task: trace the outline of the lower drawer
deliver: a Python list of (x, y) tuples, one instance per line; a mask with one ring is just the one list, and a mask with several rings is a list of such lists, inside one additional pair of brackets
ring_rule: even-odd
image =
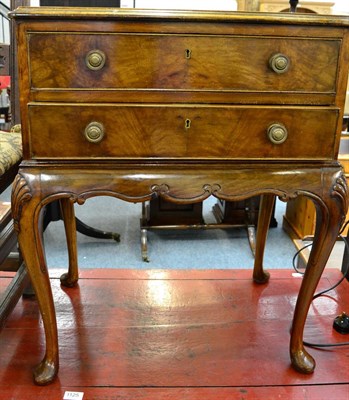
[(338, 115), (338, 108), (309, 107), (207, 106), (131, 105), (119, 104), (61, 104), (33, 103), (28, 106), (29, 128), (28, 149), (24, 152), (37, 159), (67, 158), (72, 159), (101, 158), (111, 158), (216, 159), (330, 159), (334, 158), (335, 137)]

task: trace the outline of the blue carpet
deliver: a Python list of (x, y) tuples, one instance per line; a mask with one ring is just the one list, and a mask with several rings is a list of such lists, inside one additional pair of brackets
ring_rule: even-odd
[[(121, 243), (110, 240), (91, 238), (78, 233), (78, 243), (79, 267), (84, 268), (123, 268), (146, 269), (205, 269), (252, 268), (254, 260), (249, 245), (246, 228), (198, 230), (174, 230), (148, 231), (148, 248), (149, 262), (144, 262), (141, 257), (140, 230), (141, 204), (134, 204), (107, 197), (100, 197), (87, 200), (83, 206), (75, 206), (76, 214), (86, 224), (105, 231), (115, 231), (121, 234)], [(275, 216), (278, 222), (278, 228), (270, 228), (265, 254), (265, 269), (292, 269), (292, 258), (296, 250), (288, 235), (282, 229), (282, 219), (285, 209), (285, 204), (277, 201)], [(44, 238), (48, 267), (67, 267), (67, 254), (63, 223), (59, 221), (50, 224), (45, 233)], [(204, 218), (207, 223), (214, 222), (212, 208), (215, 198), (204, 201)]]

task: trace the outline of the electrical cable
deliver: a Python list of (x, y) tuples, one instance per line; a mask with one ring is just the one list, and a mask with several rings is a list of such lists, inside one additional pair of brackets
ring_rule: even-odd
[[(327, 347), (335, 347), (348, 346), (349, 342), (331, 343), (326, 344), (318, 343), (314, 343), (303, 341), (303, 345), (310, 347), (326, 348)], [(340, 285), (349, 273), (349, 263), (348, 263), (344, 272), (343, 273), (343, 277), (334, 285), (329, 288), (322, 291), (314, 295), (312, 301), (330, 291), (334, 289)], [(302, 251), (308, 247), (312, 246), (312, 243), (309, 243), (297, 251), (293, 257), (292, 262), (293, 267), (296, 272), (304, 276), (304, 272), (300, 271), (296, 266), (296, 262), (297, 258)], [(339, 232), (339, 236), (345, 245), (345, 250), (349, 253), (349, 244), (346, 238), (342, 234), (344, 230), (349, 223), (349, 219), (343, 226)]]

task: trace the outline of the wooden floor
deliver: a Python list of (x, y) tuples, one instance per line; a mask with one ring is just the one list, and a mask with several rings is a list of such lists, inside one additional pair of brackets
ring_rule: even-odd
[[(198, 271), (83, 270), (78, 288), (61, 290), (57, 271), (52, 272), (52, 283), (56, 305), (59, 331), (61, 365), (58, 380), (46, 387), (33, 386), (31, 378), (31, 368), (40, 361), (44, 351), (44, 340), (42, 326), (36, 302), (22, 299), (0, 334), (0, 399), (36, 400), (41, 399), (63, 399), (65, 391), (84, 392), (83, 400), (224, 400), (280, 399), (335, 400), (349, 400), (349, 346), (329, 350), (309, 349), (317, 361), (315, 373), (309, 376), (297, 373), (290, 367), (288, 351), (289, 332), (296, 296), (301, 280), (290, 271), (273, 271), (269, 285), (254, 285), (251, 280), (251, 271), (221, 270)], [(332, 342), (349, 341), (349, 337), (336, 333), (332, 328), (333, 318), (345, 309), (349, 314), (349, 285), (346, 280), (328, 297), (316, 299), (311, 308), (307, 322), (305, 340), (313, 342)], [(325, 289), (339, 279), (339, 271), (327, 270), (318, 288)], [(2, 276), (0, 292), (8, 281)]]

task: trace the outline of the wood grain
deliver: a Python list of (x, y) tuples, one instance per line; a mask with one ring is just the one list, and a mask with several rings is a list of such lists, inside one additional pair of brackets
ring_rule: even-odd
[[(24, 160), (13, 186), (12, 209), (20, 247), (35, 289), (45, 332), (45, 356), (34, 372), (34, 381), (41, 386), (52, 382), (57, 375), (59, 364), (57, 322), (42, 240), (41, 222), (43, 207), (58, 199), (65, 208), (65, 224), (70, 256), (69, 271), (62, 279), (63, 283), (75, 283), (78, 274), (72, 206), (93, 196), (108, 195), (132, 202), (142, 202), (158, 197), (176, 204), (197, 203), (212, 195), (222, 200), (243, 200), (255, 195), (263, 195), (253, 277), (255, 282), (264, 283), (259, 290), (265, 290), (269, 275), (264, 271), (263, 256), (271, 209), (276, 195), (286, 201), (302, 195), (311, 199), (317, 209), (315, 238), (304, 278), (300, 287), (292, 324), (289, 354), (294, 370), (311, 375), (315, 368), (315, 359), (303, 346), (304, 327), (312, 299), (348, 208), (348, 186), (337, 157), (348, 75), (349, 19), (344, 17), (198, 12), (54, 8), (22, 8), (13, 13), (17, 28)], [(164, 314), (164, 329), (154, 336), (153, 326), (159, 322), (159, 316), (145, 310), (139, 315), (132, 305), (126, 312), (133, 322), (126, 336), (107, 330), (100, 340), (99, 348), (105, 355), (107, 347), (116, 359), (123, 359), (122, 349), (127, 349), (130, 368), (118, 374), (119, 367), (98, 376), (102, 366), (109, 365), (109, 356), (99, 358), (96, 367), (87, 367), (89, 380), (100, 380), (107, 386), (116, 372), (120, 383), (131, 375), (141, 386), (143, 366), (154, 363), (149, 385), (169, 385), (169, 380), (197, 386), (231, 384), (228, 377), (216, 369), (217, 356), (227, 370), (237, 368), (237, 382), (245, 383), (241, 362), (235, 359), (236, 352), (242, 348), (243, 359), (252, 358), (251, 345), (259, 335), (259, 326), (249, 320), (242, 330), (240, 317), (233, 321), (224, 317), (228, 304), (224, 304), (211, 327), (204, 324), (205, 302), (197, 309), (199, 319), (191, 321), (184, 333), (178, 325), (172, 326), (170, 315)], [(260, 369), (269, 371), (271, 382), (277, 376), (278, 362), (289, 366), (288, 357), (278, 352), (274, 342), (281, 329), (281, 320), (266, 326), (266, 337), (272, 339), (252, 351), (260, 362)], [(165, 284), (149, 281), (143, 289), (133, 287), (132, 292), (137, 298), (146, 290), (148, 302), (164, 301), (168, 306), (186, 295), (175, 291), (169, 296)], [(83, 341), (90, 339), (87, 325), (77, 327), (73, 361), (63, 357), (61, 365), (73, 363), (78, 374), (88, 365), (88, 354), (81, 360), (77, 352)], [(275, 72), (271, 63), (276, 54), (287, 60), (287, 68), (280, 74)], [(98, 70), (85, 61), (90, 50), (105, 59)], [(270, 126), (276, 126), (276, 139), (287, 130), (288, 135), (284, 143), (270, 144)], [(98, 291), (106, 306), (112, 295), (106, 287)], [(203, 374), (205, 365), (212, 372), (207, 380)], [(183, 376), (178, 377), (178, 360), (183, 366)], [(254, 301), (260, 305), (264, 298), (263, 294)], [(199, 287), (194, 292), (215, 289)], [(217, 328), (221, 333), (221, 340), (216, 339)], [(159, 375), (166, 368), (168, 375)], [(192, 370), (200, 371), (199, 378)], [(97, 137), (98, 143), (90, 143)]]
[[(79, 287), (62, 291), (59, 285), (60, 270), (52, 271), (51, 281), (56, 305), (62, 365), (59, 380), (45, 388), (33, 387), (29, 370), (21, 368), (22, 363), (33, 365), (39, 360), (43, 351), (43, 333), (37, 302), (23, 299), (17, 306), (0, 335), (2, 353), (0, 383), (2, 396), (31, 400), (35, 398), (62, 398), (65, 390), (85, 392), (85, 399), (179, 399), (196, 400), (200, 398), (215, 399), (247, 399), (308, 398), (314, 400), (332, 398), (347, 400), (348, 378), (347, 349), (314, 350), (318, 362), (317, 373), (310, 376), (299, 375), (289, 367), (287, 345), (292, 314), (301, 278), (292, 276), (292, 270), (273, 270), (272, 279), (266, 287), (250, 283), (250, 272), (246, 270), (167, 271), (105, 270), (81, 270)], [(348, 302), (348, 282), (344, 281), (333, 293), (333, 298), (325, 297), (317, 299), (311, 307), (307, 323), (305, 338), (309, 341), (338, 342), (346, 339), (331, 329), (334, 316), (340, 313)], [(326, 289), (341, 276), (338, 270), (325, 271), (319, 289)]]
[[(118, 105), (36, 104), (29, 106), (29, 123), (31, 132), (40, 132), (40, 135), (32, 134), (30, 139), (31, 157), (36, 159), (45, 158), (87, 158), (91, 157), (110, 158), (142, 158), (247, 159), (301, 160), (317, 159), (329, 160), (334, 158), (334, 149), (336, 129), (338, 117), (338, 109), (330, 108), (270, 107), (221, 107), (187, 105), (183, 106), (164, 106), (160, 104), (149, 106), (122, 104)], [(100, 143), (89, 143), (84, 136), (84, 130), (93, 120), (103, 124), (105, 135)], [(267, 135), (268, 128), (274, 123), (283, 124), (289, 132), (286, 141), (281, 144), (272, 144)], [(190, 120), (190, 128), (186, 127), (186, 120)], [(317, 140), (311, 140), (315, 130)]]

